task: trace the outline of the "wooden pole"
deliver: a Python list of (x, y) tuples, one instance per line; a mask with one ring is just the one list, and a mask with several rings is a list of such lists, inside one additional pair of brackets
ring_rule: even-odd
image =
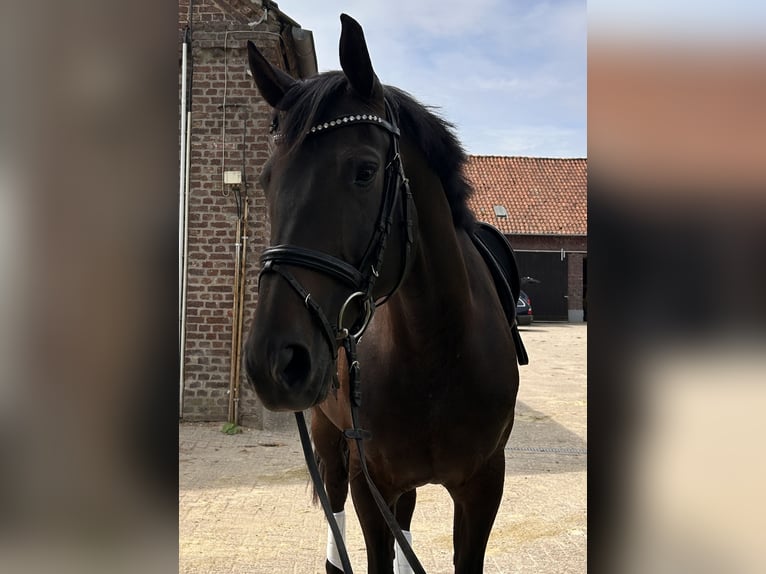
[(241, 253), (241, 225), (242, 221), (241, 216), (237, 218), (236, 231), (235, 254), (234, 291), (232, 314), (232, 333), (231, 352), (230, 375), (229, 391), (228, 422), (235, 424), (235, 390), (236, 386), (235, 381), (235, 369), (239, 355), (237, 348), (239, 339), (238, 330), (237, 326), (239, 313), (239, 297)]
[(246, 270), (247, 253), (248, 213), (249, 202), (246, 194), (243, 199), (244, 204), (243, 215), (243, 221), (241, 227), (241, 259), (239, 277), (238, 299), (237, 306), (238, 312), (236, 329), (237, 335), (236, 353), (234, 369), (234, 376), (233, 397), (234, 409), (233, 424), (239, 424), (239, 413), (240, 387), (241, 377), (240, 373), (241, 365), (242, 339), (244, 310), (245, 288), (247, 275)]

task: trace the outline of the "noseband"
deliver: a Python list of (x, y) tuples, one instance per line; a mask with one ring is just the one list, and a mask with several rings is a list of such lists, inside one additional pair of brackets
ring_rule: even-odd
[[(262, 268), (259, 277), (266, 273), (275, 273), (283, 277), (299, 296), (311, 314), (317, 321), (328, 343), (333, 360), (337, 360), (337, 348), (350, 337), (355, 344), (365, 331), (377, 307), (387, 300), (398, 288), (405, 276), (414, 240), (412, 211), (414, 206), (408, 180), (405, 176), (400, 156), (399, 141), (400, 131), (391, 107), (386, 99), (385, 104), (387, 120), (375, 115), (364, 114), (343, 116), (311, 127), (307, 133), (307, 137), (315, 137), (326, 131), (359, 124), (369, 124), (377, 126), (389, 133), (391, 137), (388, 161), (385, 168), (384, 189), (375, 229), (362, 260), (358, 267), (324, 252), (291, 245), (278, 245), (265, 249), (261, 257)], [(335, 325), (328, 320), (327, 315), (309, 293), (285, 266), (298, 266), (322, 273), (348, 286), (351, 292), (341, 307)], [(403, 263), (397, 283), (392, 290), (376, 303), (373, 291), (379, 275), (388, 237), (391, 231), (396, 206), (401, 203), (403, 221), (406, 226)], [(349, 306), (356, 300), (363, 311), (363, 317), (348, 326), (344, 326), (344, 320), (349, 311)]]

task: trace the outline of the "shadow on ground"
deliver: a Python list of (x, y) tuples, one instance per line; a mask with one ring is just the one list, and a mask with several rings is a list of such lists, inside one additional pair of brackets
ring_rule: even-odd
[(560, 473), (581, 471), (587, 469), (587, 446), (584, 440), (548, 415), (530, 408), (521, 401), (517, 401), (515, 421), (511, 436), (505, 449), (506, 455), (506, 475)]
[[(185, 423), (179, 427), (179, 467), (180, 489), (184, 488), (186, 483), (193, 483), (195, 488), (224, 488), (247, 485), (254, 488), (285, 484), (307, 483), (308, 477), (296, 432), (275, 433), (246, 429), (240, 434), (230, 436), (220, 432), (220, 423), (194, 424)], [(522, 402), (517, 402), (514, 427), (506, 449), (506, 475), (561, 473), (585, 470), (587, 459), (586, 443), (577, 435), (555, 421), (548, 415), (530, 408)]]

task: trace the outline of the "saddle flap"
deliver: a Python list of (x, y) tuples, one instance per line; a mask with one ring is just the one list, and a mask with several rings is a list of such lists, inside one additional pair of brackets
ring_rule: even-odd
[(494, 277), (497, 273), (503, 277), (509, 285), (513, 298), (514, 317), (515, 315), (515, 304), (520, 294), (520, 282), (518, 268), (512, 247), (500, 230), (489, 224), (482, 222), (478, 222), (474, 232), (474, 241), (480, 242), (484, 249), (479, 249), (488, 265)]
[(482, 256), (490, 271), (502, 306), (509, 324), (512, 330), (512, 335), (516, 349), (518, 362), (522, 365), (528, 364), (528, 357), (519, 333), (516, 321), (516, 304), (520, 294), (520, 282), (518, 268), (512, 247), (504, 235), (495, 227), (483, 222), (478, 222), (471, 237), (477, 249)]

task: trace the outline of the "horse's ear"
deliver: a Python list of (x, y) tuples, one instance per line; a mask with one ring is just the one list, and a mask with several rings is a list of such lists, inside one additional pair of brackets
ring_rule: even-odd
[(253, 42), (248, 40), (247, 44), (248, 56), (250, 70), (260, 93), (271, 106), (278, 109), (282, 109), (280, 105), (286, 92), (295, 84), (296, 80), (286, 73), (270, 64), (257, 48)]
[(345, 14), (341, 14), (342, 31), (340, 41), (340, 64), (351, 85), (358, 94), (366, 99), (372, 99), (376, 97), (382, 97), (382, 87), (373, 69), (361, 25), (356, 20)]

